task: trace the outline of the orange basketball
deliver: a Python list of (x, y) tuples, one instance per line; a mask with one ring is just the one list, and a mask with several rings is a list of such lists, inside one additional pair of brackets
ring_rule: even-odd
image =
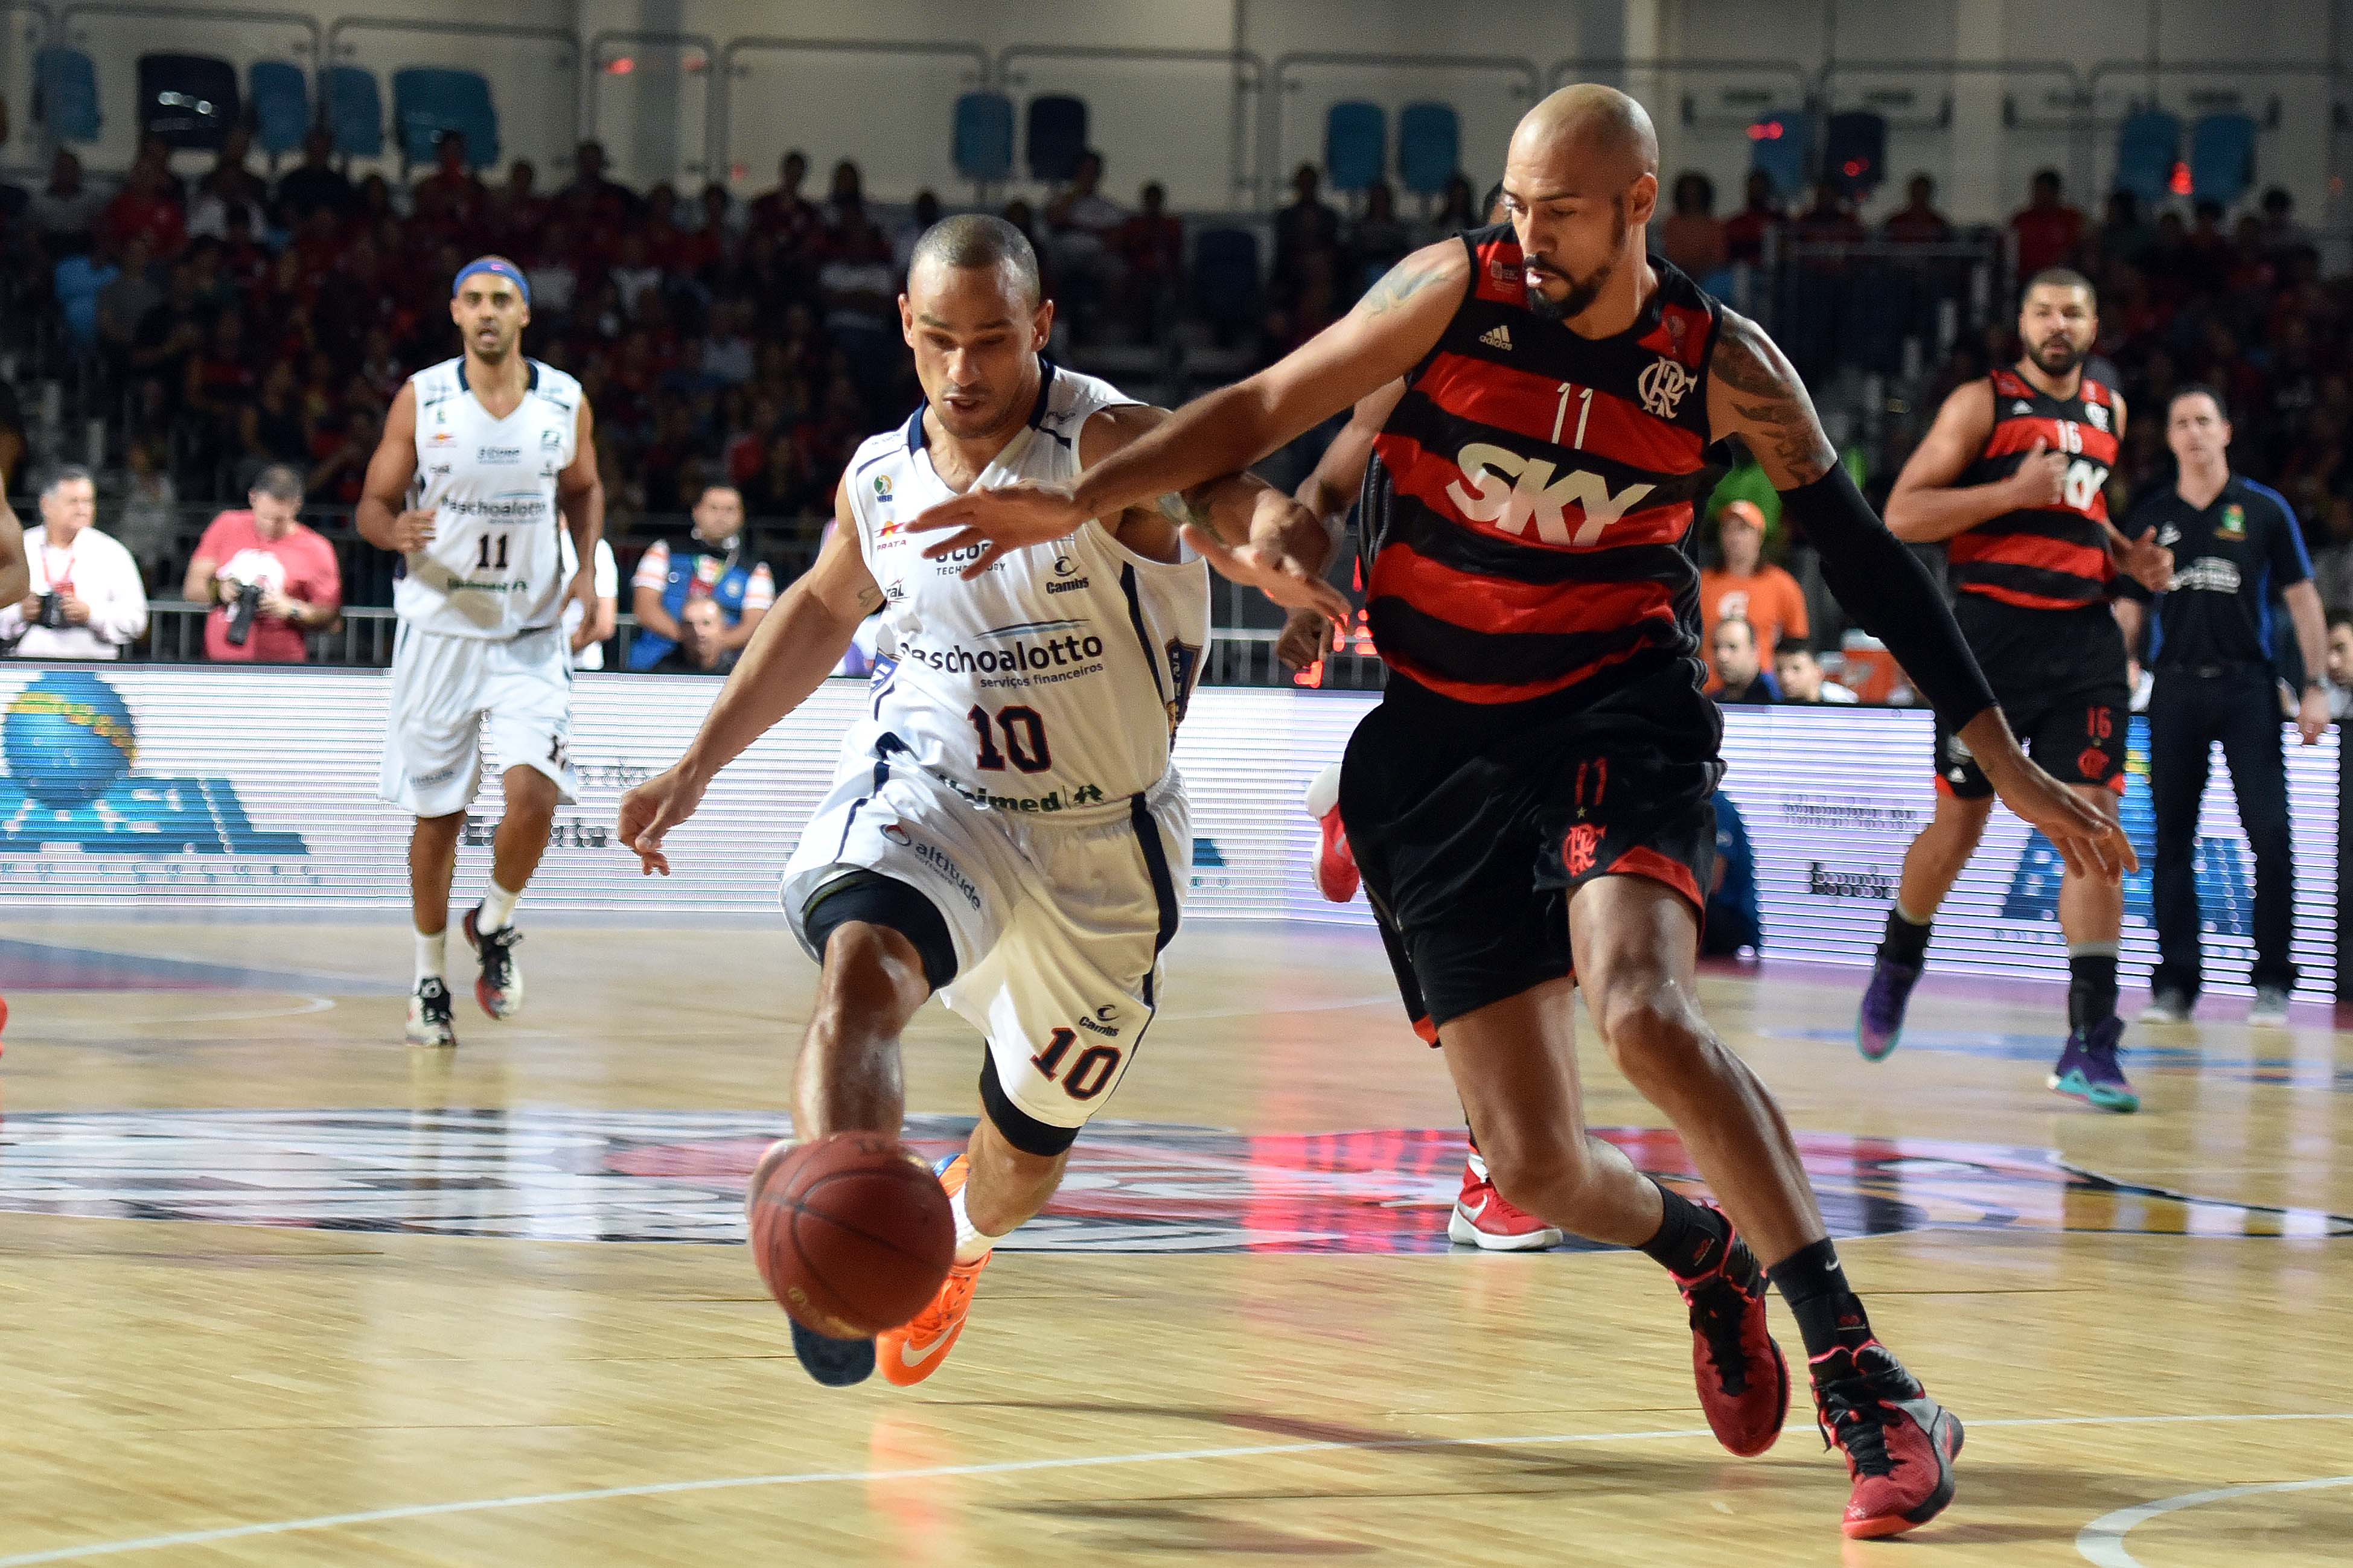
[(954, 1259), (955, 1226), (948, 1198), (923, 1159), (890, 1135), (851, 1131), (797, 1144), (779, 1141), (765, 1152), (751, 1177), (747, 1196), (750, 1243), (762, 1279), (786, 1312), (808, 1330), (837, 1338), (867, 1338), (907, 1324), (934, 1298)]

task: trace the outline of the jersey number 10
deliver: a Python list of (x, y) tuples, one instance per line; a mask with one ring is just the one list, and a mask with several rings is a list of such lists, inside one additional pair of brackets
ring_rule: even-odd
[(977, 704), (967, 714), (978, 738), (977, 766), (984, 771), (1005, 771), (1009, 757), (1012, 767), (1027, 773), (1042, 773), (1050, 768), (1050, 755), (1040, 716), (1029, 706), (1008, 706), (995, 714), (995, 725), (1004, 739), (1001, 752), (992, 733), (991, 716)]

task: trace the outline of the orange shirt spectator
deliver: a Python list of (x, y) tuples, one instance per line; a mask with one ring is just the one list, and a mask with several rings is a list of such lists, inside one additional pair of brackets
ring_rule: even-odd
[[(1760, 563), (1764, 519), (1754, 503), (1736, 500), (1726, 505), (1717, 518), (1725, 565), (1701, 574), (1702, 649), (1713, 650), (1715, 628), (1725, 620), (1746, 620), (1755, 628), (1760, 662), (1769, 663), (1780, 641), (1803, 642), (1810, 634), (1803, 592), (1791, 575), (1778, 566)], [(1720, 684), (1711, 661), (1710, 689)]]

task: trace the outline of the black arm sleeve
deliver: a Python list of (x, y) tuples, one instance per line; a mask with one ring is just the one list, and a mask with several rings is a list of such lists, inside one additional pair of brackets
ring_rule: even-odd
[(1889, 648), (1912, 680), (1950, 728), (1957, 731), (1997, 702), (1933, 578), (1871, 510), (1842, 466), (1834, 466), (1821, 479), (1780, 493), (1784, 512), (1812, 543), (1820, 556), (1825, 583), (1842, 607)]

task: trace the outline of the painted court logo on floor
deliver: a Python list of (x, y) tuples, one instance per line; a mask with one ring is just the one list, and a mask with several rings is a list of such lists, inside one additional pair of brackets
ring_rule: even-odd
[[(733, 1243), (744, 1239), (743, 1187), (763, 1147), (786, 1130), (782, 1119), (731, 1112), (456, 1110), (67, 1111), (0, 1119), (0, 1212), (561, 1241)], [(1083, 1133), (1055, 1205), (1006, 1244), (1010, 1251), (1430, 1253), (1449, 1251), (1445, 1230), (1463, 1154), (1460, 1130), (1427, 1129), (1255, 1136), (1188, 1127), (1109, 1122)], [(2353, 1219), (2317, 1212), (2251, 1207), (2120, 1183), (2062, 1165), (2048, 1151), (1981, 1144), (1807, 1135), (1800, 1146), (1833, 1234), (1852, 1237), (1936, 1227), (2245, 1236), (2353, 1235)], [(1666, 1131), (1604, 1130), (1640, 1167), (1668, 1179), (1693, 1179), (1679, 1141)], [(961, 1148), (970, 1119), (927, 1115), (911, 1120), (910, 1139), (928, 1156)]]

